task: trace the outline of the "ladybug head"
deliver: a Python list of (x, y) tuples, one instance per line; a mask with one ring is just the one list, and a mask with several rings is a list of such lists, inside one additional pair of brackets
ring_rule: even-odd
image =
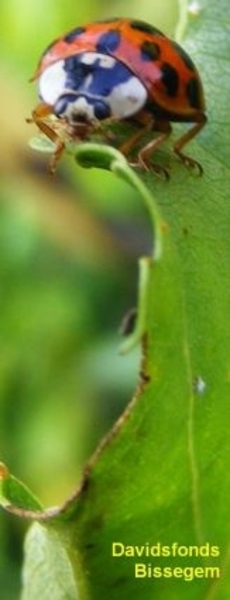
[(58, 117), (65, 117), (70, 125), (75, 126), (79, 123), (84, 123), (89, 124), (96, 120), (103, 120), (109, 118), (111, 115), (111, 110), (109, 105), (105, 98), (92, 97), (86, 94), (74, 92), (69, 92), (61, 95), (57, 100), (54, 107), (54, 114)]

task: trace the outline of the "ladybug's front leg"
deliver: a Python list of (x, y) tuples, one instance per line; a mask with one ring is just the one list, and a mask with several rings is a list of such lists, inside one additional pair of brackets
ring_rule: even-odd
[(47, 116), (49, 118), (53, 113), (53, 107), (46, 104), (40, 104), (32, 111), (32, 118), (27, 120), (27, 122), (34, 122), (43, 134), (44, 133), (55, 145), (55, 149), (49, 164), (49, 173), (55, 173), (57, 163), (60, 159), (63, 152), (65, 148), (65, 143), (52, 125), (46, 121)]

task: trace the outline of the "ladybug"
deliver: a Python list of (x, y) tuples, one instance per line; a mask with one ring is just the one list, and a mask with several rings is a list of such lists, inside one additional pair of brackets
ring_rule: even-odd
[[(129, 160), (131, 153), (136, 153), (134, 164), (146, 169), (150, 168), (159, 173), (164, 172), (167, 176), (167, 170), (150, 160), (155, 151), (171, 133), (171, 122), (190, 122), (193, 126), (174, 142), (173, 150), (187, 167), (196, 167), (201, 175), (203, 170), (201, 165), (183, 152), (184, 146), (197, 135), (206, 123), (205, 104), (202, 83), (197, 69), (189, 56), (177, 43), (149, 24), (138, 20), (122, 18), (92, 23), (82, 27), (78, 27), (53, 42), (44, 52), (32, 80), (38, 79), (39, 95), (41, 102), (32, 113), (32, 119), (43, 133), (55, 142), (55, 150), (49, 169), (54, 172), (57, 161), (61, 155), (67, 141), (80, 142), (91, 137), (94, 132), (101, 132), (108, 140), (110, 136), (107, 125), (122, 122), (128, 123), (134, 126), (134, 133), (128, 136), (119, 148)], [(156, 134), (146, 143), (146, 135)], [(145, 142), (140, 146), (142, 138)]]

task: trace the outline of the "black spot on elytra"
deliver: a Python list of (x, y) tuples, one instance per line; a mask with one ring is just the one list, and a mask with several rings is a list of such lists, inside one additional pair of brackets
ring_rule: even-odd
[(101, 35), (99, 41), (97, 42), (96, 51), (104, 53), (108, 52), (112, 52), (117, 49), (120, 43), (120, 35), (119, 31), (112, 29)]
[(142, 21), (136, 20), (134, 20), (130, 22), (130, 27), (135, 30), (142, 32), (147, 33), (154, 35), (158, 35), (162, 37), (165, 37), (163, 33), (159, 30), (151, 25)]
[(65, 38), (63, 38), (66, 43), (71, 43), (78, 37), (84, 33), (86, 29), (83, 27), (79, 27), (72, 30), (63, 37)]
[(193, 108), (198, 109), (202, 108), (201, 104), (200, 95), (200, 89), (199, 80), (196, 79), (198, 78), (194, 78), (190, 79), (187, 85), (186, 91), (190, 106)]
[(172, 40), (172, 45), (176, 51), (182, 59), (184, 63), (189, 70), (193, 72), (195, 71), (195, 67), (193, 62), (190, 57), (184, 50), (180, 45), (173, 41)]
[(162, 75), (162, 82), (165, 88), (168, 95), (168, 96), (172, 97), (176, 96), (178, 90), (179, 82), (179, 77), (177, 72), (176, 69), (166, 62), (164, 62), (161, 67)]
[(141, 56), (144, 61), (154, 61), (160, 58), (160, 48), (158, 44), (154, 42), (151, 42), (146, 40), (141, 46)]

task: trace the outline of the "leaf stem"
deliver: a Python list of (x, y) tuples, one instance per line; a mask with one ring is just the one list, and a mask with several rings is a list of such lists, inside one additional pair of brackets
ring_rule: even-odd
[(75, 152), (75, 157), (77, 161), (81, 166), (86, 168), (95, 167), (109, 170), (137, 190), (147, 209), (151, 223), (153, 235), (153, 246), (152, 255), (148, 257), (144, 256), (139, 259), (138, 303), (137, 316), (134, 329), (121, 346), (120, 350), (121, 354), (127, 353), (141, 341), (147, 329), (147, 320), (149, 299), (150, 272), (152, 264), (157, 262), (161, 258), (162, 252), (162, 221), (155, 200), (143, 182), (130, 166), (124, 156), (117, 150), (107, 145), (102, 144), (84, 143), (76, 147)]

